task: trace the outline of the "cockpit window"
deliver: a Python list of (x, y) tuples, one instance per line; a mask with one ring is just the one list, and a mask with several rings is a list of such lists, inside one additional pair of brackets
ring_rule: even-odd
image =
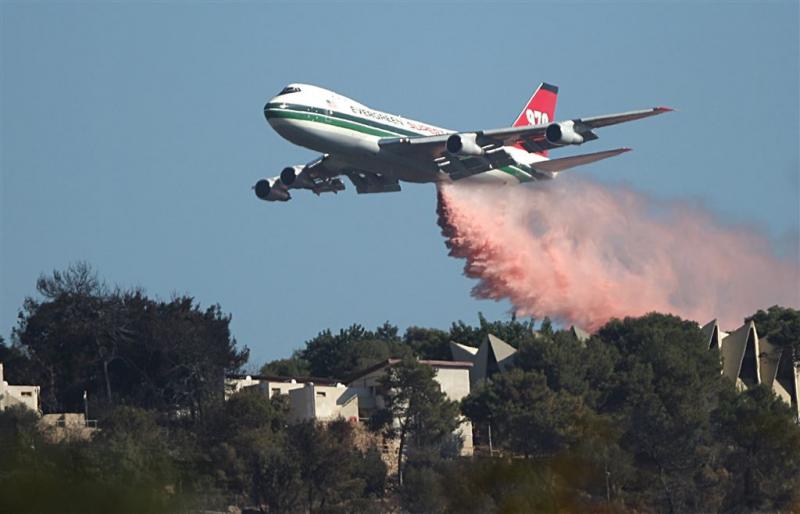
[(287, 94), (292, 93), (300, 92), (301, 91), (299, 87), (292, 86), (288, 86), (281, 90), (278, 96)]

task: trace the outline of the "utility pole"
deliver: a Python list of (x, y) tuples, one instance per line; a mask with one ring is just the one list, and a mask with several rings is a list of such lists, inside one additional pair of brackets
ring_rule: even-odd
[(83, 393), (84, 409), (84, 415), (85, 417), (84, 422), (84, 426), (87, 427), (89, 423), (88, 404), (88, 395), (86, 390), (85, 389)]

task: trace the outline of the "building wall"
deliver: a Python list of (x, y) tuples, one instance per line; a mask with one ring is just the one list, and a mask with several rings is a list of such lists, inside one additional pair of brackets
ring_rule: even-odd
[[(449, 400), (456, 401), (460, 401), (470, 394), (470, 368), (435, 368), (437, 371), (436, 380)], [(460, 423), (456, 433), (461, 436), (462, 442), (461, 455), (470, 456), (474, 454), (472, 424), (467, 417), (460, 416)]]
[(304, 387), (305, 383), (291, 382), (283, 382), (269, 381), (267, 382), (263, 382), (260, 386), (262, 390), (266, 393), (269, 398), (281, 394), (288, 395), (290, 391)]
[(470, 391), (470, 385), (469, 368), (433, 368), (437, 371), (435, 379), (439, 384), (442, 392), (444, 392), (448, 399), (455, 401), (459, 401), (469, 395)]
[(4, 379), (4, 374), (3, 364), (0, 362), (0, 411), (15, 405), (22, 405), (38, 413), (40, 402), (40, 387), (31, 385), (10, 385)]
[(255, 379), (250, 376), (246, 376), (245, 378), (226, 378), (224, 396), (225, 400), (246, 388), (255, 387), (259, 385), (261, 381), (259, 379)]
[[(386, 368), (380, 368), (351, 382), (348, 386), (358, 397), (359, 416), (363, 419), (368, 417), (377, 410), (385, 406), (384, 400), (380, 393), (380, 381), (386, 373)], [(439, 384), (441, 390), (449, 400), (459, 401), (470, 394), (470, 367), (457, 367), (459, 368), (432, 365), (436, 373), (434, 380)], [(467, 418), (462, 416), (456, 433), (460, 436), (463, 442), (461, 455), (473, 455), (473, 441), (472, 424)]]
[(257, 387), (259, 391), (265, 394), (270, 398), (276, 394), (287, 394), (294, 389), (302, 388), (304, 384), (293, 379), (289, 379), (284, 381), (267, 380), (257, 377), (247, 376), (243, 378), (228, 378), (225, 382), (225, 399), (228, 399), (232, 395), (245, 389), (253, 387)]
[(6, 394), (17, 402), (36, 412), (39, 412), (39, 406), (40, 386), (12, 385), (6, 385)]
[(358, 420), (358, 397), (354, 391), (342, 385), (332, 386), (324, 386), (308, 383), (303, 387), (289, 390), (290, 406), (290, 420), (294, 422), (307, 420), (330, 421), (339, 418)]

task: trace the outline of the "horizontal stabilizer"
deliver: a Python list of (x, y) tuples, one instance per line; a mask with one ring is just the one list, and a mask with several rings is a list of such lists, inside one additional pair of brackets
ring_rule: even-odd
[(611, 150), (579, 155), (533, 163), (531, 165), (535, 170), (546, 172), (557, 172), (566, 170), (618, 155), (630, 151), (630, 148), (620, 148)]

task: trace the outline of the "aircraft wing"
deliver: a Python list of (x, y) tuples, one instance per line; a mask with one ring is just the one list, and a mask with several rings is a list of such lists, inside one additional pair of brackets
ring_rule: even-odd
[(288, 190), (297, 189), (307, 189), (318, 195), (328, 192), (338, 193), (338, 191), (344, 190), (345, 186), (340, 177), (346, 175), (356, 188), (358, 194), (401, 191), (399, 181), (382, 175), (362, 170), (352, 166), (344, 160), (335, 156), (325, 154), (305, 165), (296, 165), (285, 168), (279, 176), (268, 179), (259, 180), (253, 188), (259, 198), (268, 201), (286, 201), (292, 198)]
[(519, 146), (530, 152), (538, 152), (593, 140), (599, 137), (591, 131), (594, 129), (656, 115), (673, 110), (665, 107), (654, 108), (607, 115), (575, 119), (554, 123), (465, 132), (432, 136), (417, 136), (381, 139), (378, 145), (390, 151), (411, 156), (435, 158), (447, 155), (447, 141), (455, 135), (468, 139), (481, 148), (483, 156), (504, 146)]
[(618, 155), (630, 151), (630, 148), (620, 148), (617, 149), (573, 156), (532, 163), (531, 166), (538, 171), (547, 172), (558, 172), (567, 170), (579, 166), (587, 164)]

